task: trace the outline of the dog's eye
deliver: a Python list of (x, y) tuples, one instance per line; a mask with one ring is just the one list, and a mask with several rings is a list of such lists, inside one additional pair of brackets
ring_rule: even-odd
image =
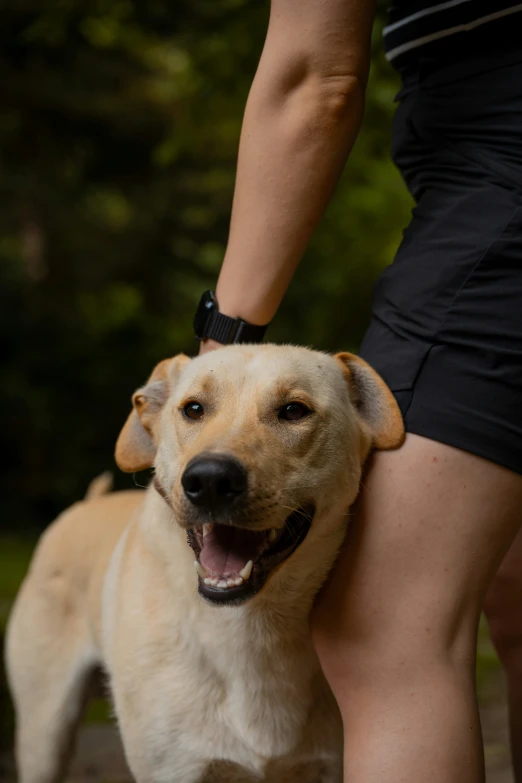
[(192, 420), (197, 420), (201, 418), (204, 413), (204, 409), (202, 405), (197, 402), (192, 401), (183, 406), (183, 412), (186, 417)]
[(299, 402), (293, 402), (280, 407), (278, 415), (279, 419), (287, 421), (296, 421), (308, 416), (311, 412), (307, 406)]

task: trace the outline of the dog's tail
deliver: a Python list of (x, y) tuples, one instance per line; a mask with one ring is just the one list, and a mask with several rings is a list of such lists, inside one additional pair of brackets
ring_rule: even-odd
[(84, 500), (89, 501), (100, 497), (110, 492), (113, 487), (113, 475), (110, 471), (106, 471), (93, 479), (90, 483), (87, 489)]

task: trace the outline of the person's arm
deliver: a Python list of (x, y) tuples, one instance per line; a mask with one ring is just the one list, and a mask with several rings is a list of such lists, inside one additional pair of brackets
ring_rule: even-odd
[[(267, 38), (247, 103), (242, 129), (229, 240), (216, 291), (220, 311), (232, 317), (240, 317), (253, 324), (266, 324), (272, 319), (289, 284), (296, 267), (331, 196), (359, 128), (363, 112), (365, 87), (368, 73), (371, 29), (374, 11), (374, 0), (272, 0)], [(202, 352), (218, 345), (207, 340), (202, 346)]]

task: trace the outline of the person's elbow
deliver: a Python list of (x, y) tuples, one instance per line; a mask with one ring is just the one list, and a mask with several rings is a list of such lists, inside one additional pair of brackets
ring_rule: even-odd
[(340, 63), (334, 67), (327, 67), (312, 56), (308, 55), (293, 56), (289, 54), (283, 57), (265, 51), (256, 78), (256, 91), (267, 108), (276, 111), (280, 110), (309, 117), (313, 121), (314, 116), (329, 124), (344, 124), (359, 119), (363, 112), (367, 75), (365, 70), (353, 69)]
[(311, 100), (315, 102), (332, 122), (343, 122), (348, 118), (353, 118), (354, 114), (359, 115), (363, 112), (366, 84), (366, 79), (361, 76), (347, 72), (342, 73), (326, 74), (322, 73), (310, 74), (307, 79), (308, 83), (303, 85), (304, 90), (308, 88), (311, 94)]
[(274, 100), (274, 108), (279, 107), (281, 117), (285, 117), (290, 126), (301, 135), (311, 135), (337, 133), (350, 135), (358, 129), (363, 116), (365, 91), (366, 84), (365, 79), (354, 74), (337, 72), (333, 74), (317, 70), (309, 70), (293, 80), (274, 79), (269, 90)]

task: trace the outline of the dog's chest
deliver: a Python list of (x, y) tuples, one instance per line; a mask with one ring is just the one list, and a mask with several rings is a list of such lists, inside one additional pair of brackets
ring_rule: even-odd
[[(217, 757), (234, 758), (234, 753), (252, 762), (257, 757), (256, 767), (266, 759), (291, 755), (300, 743), (312, 706), (311, 673), (308, 667), (297, 665), (296, 670), (290, 672), (289, 661), (267, 661), (265, 666), (256, 667), (245, 665), (243, 671), (236, 671), (225, 686), (224, 699), (215, 703), (216, 722), (219, 727), (219, 745)], [(237, 754), (238, 746), (244, 751)]]
[(321, 780), (312, 770), (322, 768), (328, 758), (339, 757), (337, 718), (330, 695), (311, 650), (296, 655), (268, 657), (251, 652), (251, 658), (229, 652), (227, 666), (220, 655), (218, 661), (210, 656), (180, 657), (171, 671), (149, 673), (147, 685), (148, 697), (142, 703), (143, 690), (134, 691), (140, 702), (137, 712), (148, 717), (139, 732), (130, 732), (139, 738), (139, 749), (133, 741), (125, 742), (130, 759), (136, 753), (137, 766), (145, 765), (149, 779), (162, 780), (174, 771), (183, 771), (182, 779), (190, 783), (225, 783), (258, 781), (307, 783), (309, 773), (311, 783)]
[[(312, 656), (305, 653), (293, 658), (274, 658), (250, 652), (250, 657), (230, 655), (226, 661), (221, 653), (221, 660), (199, 660), (197, 670), (191, 671), (192, 693), (190, 725), (191, 740), (199, 745), (199, 752), (203, 757), (231, 759), (239, 763), (260, 767), (269, 759), (290, 756), (301, 743), (306, 726), (314, 713), (312, 680), (318, 675)], [(172, 715), (173, 721), (178, 724), (178, 715)]]
[(237, 679), (228, 692), (226, 701), (216, 709), (219, 732), (211, 733), (208, 739), (213, 750), (213, 759), (227, 759), (231, 764), (229, 770), (224, 764), (222, 777), (218, 775), (219, 763), (215, 761), (211, 767), (215, 771), (207, 780), (218, 783), (248, 782), (251, 774), (252, 782), (261, 780), (270, 782), (301, 783), (336, 780), (334, 776), (326, 776), (326, 770), (340, 758), (339, 731), (340, 723), (329, 690), (318, 672), (312, 673), (312, 667), (300, 669), (294, 658), (294, 671), (289, 667), (277, 672), (277, 667), (263, 671), (263, 677), (255, 681)]

